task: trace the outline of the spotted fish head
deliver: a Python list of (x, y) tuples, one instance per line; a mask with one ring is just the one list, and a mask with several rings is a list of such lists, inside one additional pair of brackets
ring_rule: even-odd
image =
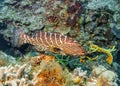
[(69, 43), (64, 46), (64, 50), (63, 51), (67, 54), (73, 55), (82, 56), (86, 54), (86, 51), (84, 47), (83, 49), (83, 47), (78, 44), (80, 43), (72, 42), (74, 43)]

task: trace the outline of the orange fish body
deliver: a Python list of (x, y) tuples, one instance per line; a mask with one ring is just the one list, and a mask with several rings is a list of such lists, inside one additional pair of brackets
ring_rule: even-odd
[(15, 29), (14, 32), (14, 41), (13, 41), (15, 45), (15, 46), (25, 44), (23, 43), (28, 43), (33, 45), (38, 51), (45, 51), (49, 52), (49, 51), (65, 54), (72, 55), (76, 55), (80, 56), (85, 55), (86, 51), (85, 50), (82, 46), (80, 46), (78, 42), (73, 40), (73, 39), (67, 36), (62, 35), (59, 33), (54, 33), (40, 32), (34, 36), (32, 37), (29, 36), (24, 33), (19, 29)]

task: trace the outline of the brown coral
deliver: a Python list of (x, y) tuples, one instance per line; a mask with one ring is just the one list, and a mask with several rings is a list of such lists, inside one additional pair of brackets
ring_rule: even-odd
[(63, 70), (61, 66), (58, 62), (55, 61), (55, 57), (53, 56), (45, 55), (43, 54), (38, 56), (32, 57), (31, 62), (32, 66), (33, 64), (32, 69), (32, 75), (33, 73), (32, 79), (33, 77), (32, 81), (34, 84), (34, 86), (70, 86), (72, 83), (73, 85), (73, 83), (70, 77), (71, 77), (69, 74), (68, 70)]
[(37, 74), (37, 78), (35, 80), (36, 84), (35, 82), (35, 86), (61, 86), (62, 84), (62, 69), (60, 65), (56, 62), (48, 62), (46, 65), (45, 61), (42, 61), (41, 65), (41, 69), (39, 73)]
[(52, 56), (41, 54), (42, 55), (32, 57), (30, 62), (31, 62), (32, 65), (37, 65), (41, 63), (41, 61), (44, 61), (46, 63), (51, 61), (55, 61), (55, 57), (53, 56)]

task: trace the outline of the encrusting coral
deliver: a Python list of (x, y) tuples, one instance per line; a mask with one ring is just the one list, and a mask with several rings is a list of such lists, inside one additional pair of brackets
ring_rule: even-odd
[(87, 71), (84, 71), (80, 68), (75, 68), (71, 76), (72, 76), (72, 78), (73, 82), (79, 84), (83, 84), (84, 83), (86, 78), (87, 78)]
[(114, 72), (105, 68), (104, 66), (100, 65), (99, 66), (95, 66), (92, 71), (92, 72), (89, 77), (87, 81), (86, 86), (118, 86), (116, 82), (117, 78), (117, 74)]

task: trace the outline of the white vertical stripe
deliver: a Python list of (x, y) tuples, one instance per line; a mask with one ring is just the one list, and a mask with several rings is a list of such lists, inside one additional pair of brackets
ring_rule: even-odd
[(59, 46), (57, 42), (57, 40), (56, 33), (54, 34), (55, 36), (55, 42), (57, 46)]
[(50, 45), (53, 45), (52, 37), (52, 33), (50, 33), (50, 41), (52, 44)]
[(41, 51), (44, 51), (44, 46), (41, 46)]
[(44, 44), (42, 38), (41, 39), (42, 35), (42, 32), (40, 32), (40, 37), (41, 45), (43, 45)]
[[(38, 34), (35, 35), (36, 45), (39, 45)], [(32, 38), (33, 40), (35, 39), (33, 38)]]
[(59, 37), (60, 43), (63, 44), (61, 37), (62, 35), (60, 33)]
[(23, 35), (24, 39), (23, 38), (24, 43), (29, 43), (29, 40), (28, 35), (27, 37), (24, 33)]
[(26, 39), (24, 34), (22, 39), (22, 35), (21, 38), (24, 44), (25, 42), (26, 44)]
[(50, 45), (47, 39), (47, 33), (45, 31), (45, 41), (46, 41), (48, 46), (50, 46)]
[[(26, 37), (28, 41), (28, 43), (32, 44), (31, 43), (31, 40), (29, 36), (27, 34)], [(33, 41), (34, 41), (34, 40), (33, 39)]]
[(67, 36), (64, 36), (64, 42), (66, 45), (66, 42)]
[(75, 43), (78, 43), (76, 42), (78, 41), (74, 40)]

